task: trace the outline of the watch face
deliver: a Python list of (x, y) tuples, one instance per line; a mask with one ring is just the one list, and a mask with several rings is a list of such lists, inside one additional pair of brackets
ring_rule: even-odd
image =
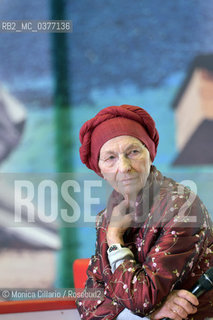
[(117, 245), (113, 245), (109, 248), (109, 252), (111, 252), (119, 249)]

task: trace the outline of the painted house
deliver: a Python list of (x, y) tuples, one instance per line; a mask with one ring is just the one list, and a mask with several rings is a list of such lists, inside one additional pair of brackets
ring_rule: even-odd
[(209, 54), (207, 55), (201, 55), (196, 57), (192, 63), (179, 91), (174, 99), (173, 108), (175, 109), (176, 131), (176, 138), (178, 151), (178, 155), (173, 164), (174, 165), (204, 165), (213, 164), (213, 54)]

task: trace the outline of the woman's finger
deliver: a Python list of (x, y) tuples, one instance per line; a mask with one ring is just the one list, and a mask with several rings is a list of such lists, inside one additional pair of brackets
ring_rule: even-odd
[(171, 308), (173, 313), (176, 313), (174, 314), (178, 316), (182, 319), (183, 319), (187, 318), (188, 314), (184, 308), (174, 303), (172, 307)]
[(190, 292), (186, 290), (178, 290), (177, 295), (182, 298), (183, 298), (188, 301), (195, 306), (198, 306), (199, 305), (199, 301), (198, 301), (197, 297)]
[(168, 315), (169, 319), (176, 320), (182, 320), (183, 319), (175, 310), (171, 310), (169, 314)]
[(178, 306), (179, 306), (184, 309), (187, 314), (189, 314), (197, 312), (197, 308), (195, 307), (187, 300), (178, 296), (177, 295), (174, 299), (174, 303)]

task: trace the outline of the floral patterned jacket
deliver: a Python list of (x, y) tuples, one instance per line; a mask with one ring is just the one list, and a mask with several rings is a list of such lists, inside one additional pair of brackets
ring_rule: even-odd
[[(85, 293), (93, 289), (102, 290), (103, 294), (99, 298), (91, 300), (87, 299), (77, 299), (77, 307), (82, 319), (115, 319), (124, 308), (128, 308), (141, 317), (148, 316), (160, 306), (171, 290), (179, 289), (190, 289), (204, 272), (213, 266), (213, 226), (205, 207), (197, 196), (187, 188), (164, 176), (152, 165), (150, 174), (146, 185), (136, 199), (136, 214), (141, 218), (139, 223), (127, 229), (124, 238), (125, 246), (131, 249), (134, 255), (134, 260), (126, 259), (112, 274), (108, 259), (107, 250), (106, 232), (112, 210), (122, 199), (121, 195), (114, 191), (111, 196), (106, 210), (98, 214), (96, 226), (97, 231), (96, 254), (91, 258), (87, 273), (88, 277), (85, 288)], [(207, 317), (213, 316), (213, 289), (200, 297), (198, 311), (188, 319), (203, 320)]]

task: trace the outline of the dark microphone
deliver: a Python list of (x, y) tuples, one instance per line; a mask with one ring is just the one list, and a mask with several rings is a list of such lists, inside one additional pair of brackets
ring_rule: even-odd
[[(213, 289), (213, 267), (212, 267), (202, 275), (197, 282), (189, 291), (193, 294), (198, 298), (204, 293), (212, 289)], [(164, 318), (161, 320), (172, 320), (169, 318)]]

